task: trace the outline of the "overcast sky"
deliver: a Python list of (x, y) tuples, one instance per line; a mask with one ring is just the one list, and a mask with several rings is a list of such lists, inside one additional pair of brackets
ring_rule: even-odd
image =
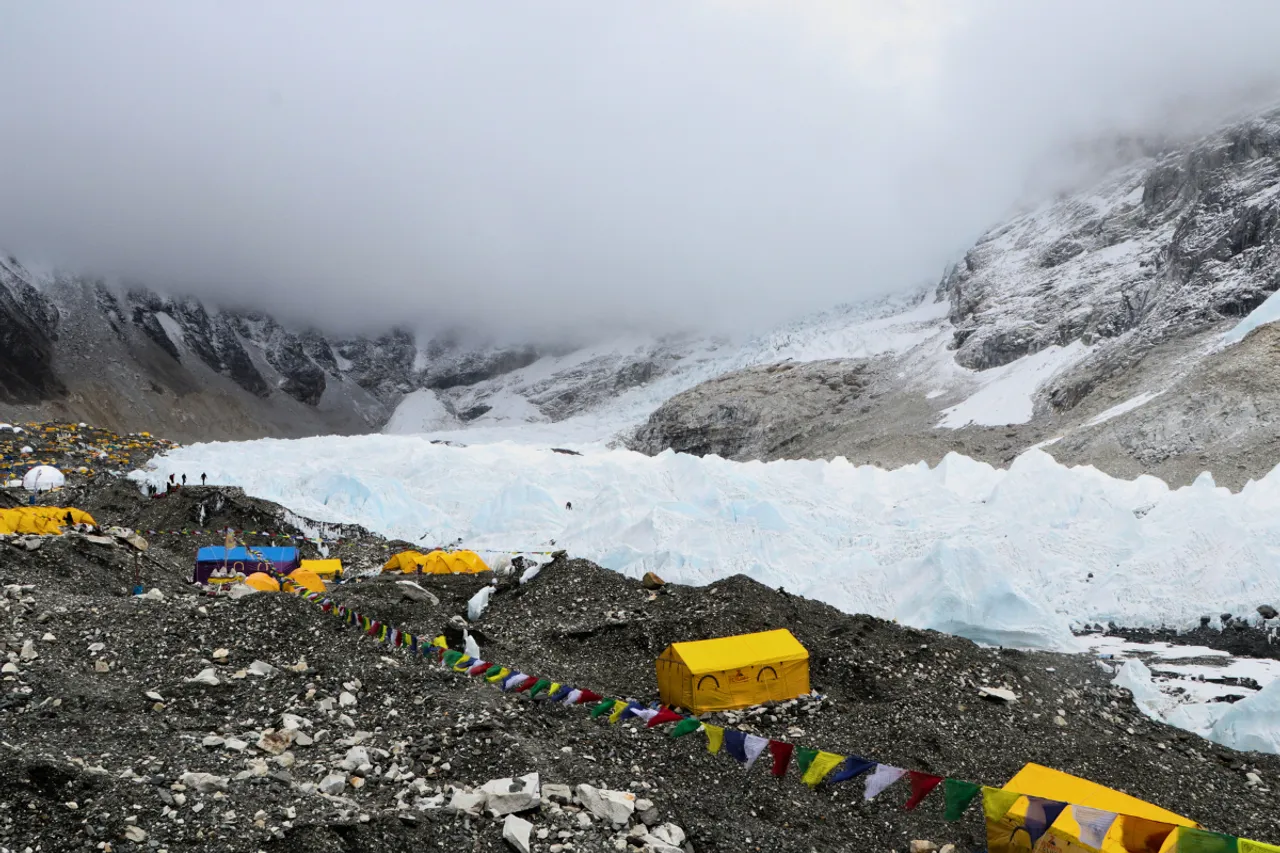
[(504, 2), (238, 2), (8, 3), (0, 30), (0, 246), (24, 260), (146, 280), (157, 288), (254, 306), (332, 327), (472, 325), (507, 333), (548, 335), (618, 326), (748, 328), (837, 303), (933, 282), (982, 230), (1079, 168), (1064, 153), (1098, 135), (1179, 129), (1272, 90), (1280, 32), (1280, 2), (1194, 0), (680, 0)]

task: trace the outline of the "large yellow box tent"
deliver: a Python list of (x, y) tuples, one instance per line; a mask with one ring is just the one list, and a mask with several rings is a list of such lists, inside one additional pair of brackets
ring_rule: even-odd
[(300, 563), (300, 568), (310, 571), (321, 579), (332, 579), (342, 575), (342, 565), (340, 559), (303, 559)]
[[(1137, 835), (1150, 835), (1161, 825), (1197, 827), (1194, 821), (1124, 793), (1073, 775), (1029, 762), (1002, 789), (1024, 795), (1001, 820), (987, 820), (988, 853), (1100, 853), (1128, 853), (1144, 848), (1132, 840)], [(1090, 847), (1080, 840), (1081, 829), (1070, 808), (1065, 808), (1032, 848), (1024, 825), (1028, 806), (1027, 795), (1123, 815), (1110, 828), (1100, 848)], [(1175, 850), (1177, 831), (1163, 838), (1155, 831), (1154, 847), (1148, 853)], [(1125, 834), (1130, 835), (1130, 846), (1124, 845)]]
[(696, 714), (707, 712), (748, 707), (770, 701), (781, 701), (809, 693), (809, 653), (787, 629), (778, 630), (690, 642), (673, 643), (658, 658), (656, 668), (661, 701), (670, 706), (684, 708)]

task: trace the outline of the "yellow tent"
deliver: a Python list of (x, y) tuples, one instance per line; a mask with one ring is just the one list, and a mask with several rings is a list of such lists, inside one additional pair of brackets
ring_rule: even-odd
[[(1168, 832), (1169, 825), (1197, 827), (1195, 822), (1135, 797), (1073, 775), (1036, 764), (1026, 764), (1002, 789), (1024, 795), (1001, 820), (987, 819), (988, 853), (1080, 853), (1123, 853), (1145, 850), (1149, 853), (1175, 850), (1177, 832)], [(1111, 825), (1099, 848), (1089, 846), (1080, 840), (1081, 829), (1071, 808), (1065, 808), (1032, 849), (1027, 831), (1023, 828), (1029, 804), (1027, 795), (1123, 815)]]
[(404, 551), (392, 556), (383, 567), (383, 572), (393, 572), (433, 574), (476, 573), (488, 571), (488, 567), (478, 555), (471, 551), (448, 552), (436, 550), (425, 555), (416, 551)]
[(392, 556), (383, 566), (382, 572), (398, 572), (410, 573), (419, 571), (426, 560), (426, 555), (416, 551), (403, 551)]
[(254, 572), (244, 579), (244, 583), (260, 591), (275, 592), (280, 592), (280, 586), (278, 582), (268, 574), (261, 572)]
[(67, 517), (70, 513), (72, 524), (84, 524), (96, 527), (96, 521), (87, 513), (79, 509), (58, 507), (30, 506), (11, 509), (0, 509), (0, 534), (37, 535), (60, 535), (67, 524)]
[(429, 553), (425, 558), (424, 573), (435, 574), (448, 574), (457, 573), (468, 574), (489, 571), (489, 567), (484, 562), (475, 552), (465, 550), (461, 551), (448, 552), (437, 550)]
[(698, 713), (747, 707), (765, 702), (786, 700), (809, 692), (809, 654), (787, 629), (692, 642), (674, 643), (665, 650), (657, 661), (656, 668), (661, 701), (665, 704)]
[(300, 561), (300, 568), (311, 572), (320, 578), (333, 578), (341, 575), (343, 571), (340, 559), (323, 559), (309, 560), (305, 559)]
[(322, 593), (326, 591), (325, 583), (317, 575), (305, 568), (298, 568), (289, 573), (286, 583), (290, 588), (285, 591), (291, 591), (292, 587), (300, 587), (310, 592)]

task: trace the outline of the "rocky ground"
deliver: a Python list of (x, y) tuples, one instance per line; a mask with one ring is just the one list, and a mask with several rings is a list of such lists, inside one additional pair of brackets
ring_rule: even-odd
[[(526, 829), (531, 851), (900, 850), (919, 838), (980, 851), (986, 842), (979, 814), (945, 824), (937, 793), (915, 812), (902, 811), (902, 789), (865, 804), (858, 782), (808, 790), (794, 776), (775, 781), (761, 765), (746, 775), (728, 756), (707, 754), (699, 734), (676, 740), (638, 726), (590, 720), (584, 710), (530, 700), (376, 643), (301, 598), (264, 592), (237, 599), (200, 595), (185, 581), (199, 537), (155, 536), (140, 565), (148, 596), (130, 597), (136, 551), (72, 536), (0, 543), (0, 659), (0, 850), (94, 850), (360, 851), (518, 849)], [(586, 562), (560, 557), (524, 584), (504, 578), (472, 630), (486, 659), (621, 698), (656, 699), (653, 659), (671, 641), (786, 626), (812, 651), (812, 683), (822, 698), (717, 716), (712, 721), (788, 741), (996, 785), (1029, 760), (1048, 764), (1121, 788), (1226, 832), (1272, 841), (1280, 839), (1280, 816), (1274, 808), (1280, 757), (1237, 753), (1147, 720), (1089, 658), (979, 648), (963, 640), (853, 615), (736, 577), (700, 589), (668, 585), (656, 590)], [(127, 482), (101, 477), (57, 495), (109, 523), (142, 530), (225, 526), (296, 533), (287, 512), (229, 489), (192, 488), (148, 499)], [(489, 576), (417, 577), (415, 588), (387, 575), (332, 588), (332, 598), (426, 637), (445, 629)], [(336, 549), (350, 564), (373, 568), (390, 544), (348, 527)], [(1020, 699), (1009, 705), (978, 698), (981, 685), (1009, 687)], [(540, 797), (533, 801), (533, 781), (482, 785), (537, 773)]]

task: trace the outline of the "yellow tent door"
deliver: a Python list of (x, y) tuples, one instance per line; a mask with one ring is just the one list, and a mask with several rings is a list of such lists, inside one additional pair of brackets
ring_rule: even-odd
[(663, 652), (656, 664), (660, 696), (664, 704), (685, 708), (695, 713), (748, 707), (770, 701), (783, 701), (809, 692), (808, 652), (786, 629), (693, 642), (674, 643)]
[[(1196, 827), (1195, 822), (1147, 802), (1091, 781), (1036, 764), (1027, 764), (1002, 789), (1024, 794), (1001, 820), (987, 820), (988, 853), (1131, 853), (1158, 853), (1175, 850), (1177, 831), (1169, 831), (1176, 826)], [(1121, 815), (1105, 834), (1101, 847), (1088, 846), (1081, 838), (1081, 829), (1070, 807), (1065, 808), (1033, 846), (1024, 824), (1029, 806), (1028, 796), (1077, 805)]]

